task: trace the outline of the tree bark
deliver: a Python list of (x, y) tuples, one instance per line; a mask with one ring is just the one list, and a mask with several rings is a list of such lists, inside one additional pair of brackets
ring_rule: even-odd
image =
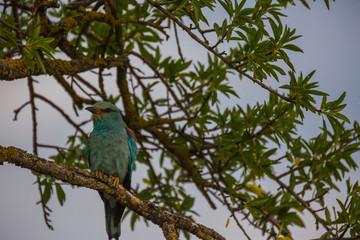
[[(108, 57), (95, 60), (89, 58), (72, 60), (67, 60), (55, 59), (57, 60), (42, 59), (44, 65), (46, 70), (46, 74), (51, 75), (70, 75), (70, 76), (96, 68), (100, 67), (109, 68), (121, 65), (127, 62), (129, 58), (122, 56), (116, 58), (112, 58)], [(3, 59), (0, 59), (0, 80), (4, 80), (11, 81), (11, 80), (23, 78), (31, 76), (35, 76), (45, 74), (40, 70), (42, 69), (38, 70), (35, 66), (34, 71), (32, 72), (28, 63), (23, 59), (14, 59), (7, 58)], [(36, 66), (35, 61), (34, 64)]]

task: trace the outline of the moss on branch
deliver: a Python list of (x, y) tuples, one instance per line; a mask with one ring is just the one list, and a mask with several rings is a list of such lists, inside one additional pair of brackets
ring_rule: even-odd
[[(108, 68), (121, 65), (128, 61), (127, 57), (121, 56), (115, 58), (108, 57), (106, 58), (100, 58), (95, 60), (90, 58), (79, 59), (71, 60), (64, 60), (60, 59), (52, 60), (44, 59), (42, 60), (48, 75), (68, 75), (72, 76), (77, 74), (83, 72), (96, 68), (101, 67)], [(13, 59), (8, 58), (4, 59), (0, 59), (0, 80), (11, 80), (33, 76), (41, 75), (44, 73), (40, 70), (34, 69), (34, 72), (32, 72), (28, 63), (23, 59)]]

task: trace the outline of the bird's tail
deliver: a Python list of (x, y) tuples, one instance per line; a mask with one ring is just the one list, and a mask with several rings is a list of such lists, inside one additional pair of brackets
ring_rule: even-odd
[(104, 203), (105, 213), (105, 217), (106, 229), (109, 239), (113, 238), (117, 239), (120, 237), (121, 233), (121, 218), (125, 209), (125, 206), (121, 205), (116, 199), (105, 193), (99, 193)]

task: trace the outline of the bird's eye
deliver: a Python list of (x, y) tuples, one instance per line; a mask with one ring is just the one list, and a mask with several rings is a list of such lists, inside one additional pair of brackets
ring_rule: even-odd
[(111, 108), (107, 108), (102, 111), (106, 112), (110, 113), (108, 112), (113, 112), (113, 110)]

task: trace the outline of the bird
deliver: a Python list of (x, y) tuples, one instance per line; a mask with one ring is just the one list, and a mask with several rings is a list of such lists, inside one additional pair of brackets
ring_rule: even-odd
[[(110, 102), (100, 101), (91, 106), (84, 108), (92, 113), (93, 129), (88, 138), (85, 150), (90, 169), (91, 171), (95, 172), (98, 178), (102, 178), (104, 174), (114, 179), (114, 185), (121, 183), (125, 189), (130, 190), (131, 184), (131, 179), (135, 161), (138, 151), (136, 144), (137, 140), (133, 131), (128, 128), (121, 115), (118, 108)], [(121, 232), (121, 218), (126, 207), (110, 195), (104, 192), (99, 192), (100, 196), (104, 204), (106, 229), (109, 239), (119, 239)]]

